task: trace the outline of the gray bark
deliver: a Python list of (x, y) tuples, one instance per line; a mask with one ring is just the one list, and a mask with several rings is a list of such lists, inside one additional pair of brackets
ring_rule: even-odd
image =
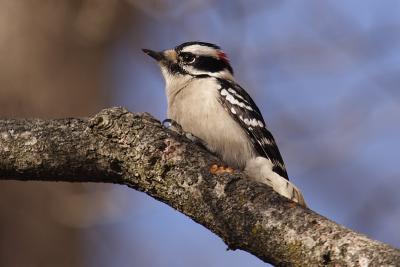
[(0, 180), (32, 180), (78, 182), (97, 182), (121, 184), (142, 191), (180, 211), (221, 237), (230, 249), (241, 249), (249, 252), (264, 261), (280, 266), (400, 266), (400, 250), (356, 233), (290, 201), (274, 192), (270, 187), (250, 180), (238, 171), (233, 174), (213, 175), (209, 172), (209, 168), (213, 163), (222, 164), (220, 160), (183, 137), (162, 127), (159, 122), (147, 114), (133, 114), (122, 108), (110, 108), (89, 119), (71, 119), (48, 120), (32, 119), (18, 120), (10, 119), (0, 120)]

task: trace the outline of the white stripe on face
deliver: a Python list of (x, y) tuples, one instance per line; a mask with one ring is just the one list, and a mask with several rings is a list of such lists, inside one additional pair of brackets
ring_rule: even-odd
[(210, 56), (218, 58), (218, 54), (217, 54), (219, 50), (208, 46), (206, 46), (195, 44), (196, 45), (191, 45), (183, 48), (182, 51), (183, 52), (188, 52), (192, 53), (196, 55), (203, 55)]

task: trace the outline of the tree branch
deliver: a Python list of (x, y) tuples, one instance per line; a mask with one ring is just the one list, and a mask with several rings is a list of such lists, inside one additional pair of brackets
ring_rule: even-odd
[(246, 179), (245, 175), (239, 172), (233, 174), (213, 175), (209, 172), (209, 167), (220, 160), (184, 138), (162, 127), (159, 122), (147, 114), (133, 114), (122, 108), (113, 108), (104, 110), (90, 119), (30, 120), (0, 120), (0, 179), (81, 182), (99, 182), (123, 184), (146, 193), (178, 210), (209, 229), (223, 239), (230, 249), (241, 249), (249, 252), (266, 262), (281, 266), (379, 266), (396, 265), (400, 263), (400, 251), (380, 242), (369, 239), (365, 236), (354, 232), (294, 203), (279, 195), (266, 185)]

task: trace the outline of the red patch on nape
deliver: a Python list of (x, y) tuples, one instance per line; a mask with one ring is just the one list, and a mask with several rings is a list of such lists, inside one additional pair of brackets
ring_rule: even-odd
[(217, 52), (218, 58), (228, 64), (229, 64), (229, 60), (227, 55), (222, 51), (218, 51), (220, 52)]

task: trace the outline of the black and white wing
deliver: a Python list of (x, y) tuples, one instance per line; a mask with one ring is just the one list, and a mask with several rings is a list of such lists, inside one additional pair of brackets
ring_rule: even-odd
[(220, 86), (219, 92), (220, 96), (219, 100), (226, 110), (242, 127), (250, 138), (253, 145), (259, 155), (270, 159), (273, 164), (273, 171), (285, 178), (288, 179), (287, 172), (281, 155), (272, 134), (267, 129), (264, 120), (257, 106), (245, 90), (237, 84), (233, 82), (221, 79), (218, 79)]

